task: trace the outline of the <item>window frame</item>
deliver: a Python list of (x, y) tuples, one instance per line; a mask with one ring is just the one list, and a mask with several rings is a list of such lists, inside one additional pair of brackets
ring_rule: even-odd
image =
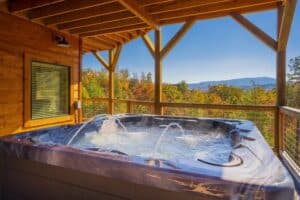
[[(74, 92), (72, 82), (73, 84), (73, 80), (72, 73), (73, 75), (73, 70), (68, 60), (59, 59), (59, 60), (46, 57), (40, 55), (28, 54), (24, 54), (24, 60), (25, 64), (24, 73), (24, 124), (24, 128), (28, 128), (47, 125), (51, 124), (56, 125), (70, 123), (74, 122), (74, 107), (71, 105), (74, 105), (74, 101), (73, 96)], [(32, 62), (37, 62), (50, 64), (63, 66), (69, 68), (69, 114), (39, 119), (32, 119), (32, 101), (31, 86), (32, 88), (31, 81), (31, 76)]]

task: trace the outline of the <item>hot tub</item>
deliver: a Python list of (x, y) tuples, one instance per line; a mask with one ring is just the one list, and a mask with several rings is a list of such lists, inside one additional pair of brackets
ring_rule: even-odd
[(147, 115), (119, 115), (113, 116), (101, 115), (93, 118), (84, 124), (55, 127), (3, 138), (0, 140), (1, 158), (1, 194), (4, 199), (130, 199), (270, 199), (294, 199), (294, 187), (291, 177), (265, 141), (259, 131), (254, 124), (248, 121), (238, 120), (212, 119)]

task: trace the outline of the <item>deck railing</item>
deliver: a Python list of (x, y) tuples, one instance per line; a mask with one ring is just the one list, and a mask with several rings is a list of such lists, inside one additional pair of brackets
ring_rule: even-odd
[[(282, 157), (299, 177), (300, 173), (300, 110), (289, 107), (284, 107), (257, 105), (223, 105), (209, 104), (187, 103), (172, 103), (164, 102), (160, 104), (164, 115), (178, 115), (185, 116), (183, 115), (202, 117), (206, 117), (239, 119), (243, 119), (253, 121), (266, 139), (275, 152), (279, 152)], [(118, 114), (123, 113), (145, 113), (149, 114), (154, 113), (154, 102), (150, 101), (128, 100), (114, 99), (114, 113)], [(96, 114), (104, 113), (108, 113), (109, 98), (93, 98), (91, 99), (83, 99), (83, 117), (88, 118)]]
[[(245, 105), (223, 105), (209, 104), (187, 103), (172, 103), (164, 102), (160, 104), (164, 115), (173, 115), (205, 117), (241, 119), (249, 120), (254, 122), (264, 135), (269, 144), (275, 149), (279, 148), (278, 141), (276, 123), (276, 113), (278, 110), (276, 106), (267, 106)], [(150, 114), (154, 113), (154, 102), (150, 101), (128, 100), (114, 99), (114, 114), (127, 113), (141, 113)], [(83, 99), (83, 117), (88, 118), (97, 114), (104, 113), (108, 113), (109, 98), (92, 98), (90, 99)]]
[(296, 177), (300, 178), (300, 122), (300, 110), (298, 109), (293, 108), (289, 107), (281, 107), (280, 110), (280, 137), (279, 135), (281, 155), (284, 161), (286, 161), (291, 169), (293, 169), (291, 171), (295, 173)]

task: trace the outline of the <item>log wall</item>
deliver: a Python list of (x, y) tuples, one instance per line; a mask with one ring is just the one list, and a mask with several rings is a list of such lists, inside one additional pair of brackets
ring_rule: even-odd
[[(78, 89), (79, 71), (79, 39), (73, 36), (64, 34), (66, 40), (70, 43), (70, 47), (66, 48), (57, 46), (53, 40), (53, 34), (58, 34), (49, 28), (48, 28), (11, 15), (0, 11), (0, 136), (17, 133), (31, 129), (41, 128), (41, 126), (37, 126), (24, 128), (25, 121), (24, 118), (24, 109), (26, 105), (24, 103), (25, 96), (24, 92), (25, 78), (24, 79), (25, 58), (32, 57), (39, 59), (41, 61), (46, 60), (58, 64), (63, 63), (71, 67), (72, 76), (71, 111), (71, 120), (63, 123), (74, 123), (76, 118), (73, 106), (74, 102), (79, 98)], [(49, 120), (50, 123), (42, 126), (51, 126), (59, 124), (54, 120)]]

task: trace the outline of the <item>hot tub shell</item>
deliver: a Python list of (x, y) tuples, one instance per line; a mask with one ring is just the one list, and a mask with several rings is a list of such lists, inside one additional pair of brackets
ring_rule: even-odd
[[(29, 140), (30, 136), (42, 134), (46, 132), (55, 130), (63, 133), (63, 129), (68, 129), (80, 125), (59, 127), (30, 132), (15, 136), (3, 137), (0, 142), (1, 156), (1, 198), (6, 199), (133, 199), (229, 199), (235, 198), (266, 199), (283, 199), (288, 200), (294, 198), (294, 188), (292, 180), (288, 173), (269, 147), (256, 127), (248, 121), (178, 117), (147, 115), (121, 115), (122, 120), (132, 123), (139, 122), (139, 118), (162, 118), (164, 122), (169, 121), (199, 120), (199, 123), (204, 122), (210, 126), (218, 126), (229, 130), (234, 129), (241, 131), (239, 136), (245, 136), (249, 138), (255, 138), (255, 141), (244, 141), (254, 146), (261, 159), (268, 160), (267, 164), (262, 164), (258, 170), (266, 170), (266, 177), (269, 170), (275, 168), (280, 171), (282, 178), (275, 182), (260, 182), (254, 177), (250, 179), (243, 179), (242, 173), (247, 171), (242, 167), (248, 162), (252, 162), (251, 158), (243, 158), (243, 165), (234, 167), (224, 168), (202, 163), (201, 168), (177, 163), (176, 166), (149, 164), (149, 160), (136, 156), (119, 155), (109, 152), (96, 152), (83, 150), (60, 144), (55, 145), (35, 144)], [(263, 177), (263, 173), (258, 174)]]

